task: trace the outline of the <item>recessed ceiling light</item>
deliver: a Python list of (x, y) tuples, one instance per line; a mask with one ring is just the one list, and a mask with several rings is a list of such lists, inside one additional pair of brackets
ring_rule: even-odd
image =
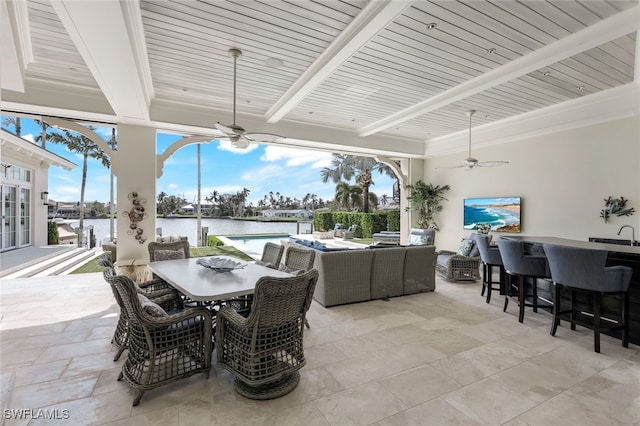
[(77, 68), (73, 67), (69, 67), (68, 69), (73, 72), (76, 72), (77, 70)]
[(576, 87), (576, 89), (580, 91), (584, 90), (584, 86), (580, 86)]
[(437, 24), (435, 23), (430, 23), (426, 25), (426, 29), (429, 30), (433, 30), (437, 28)]
[(268, 67), (277, 68), (282, 66), (283, 65), (283, 61), (277, 58), (267, 58), (264, 62)]
[(486, 49), (486, 53), (488, 54), (492, 54), (496, 52), (496, 48), (492, 48), (494, 47)]
[(544, 73), (543, 71), (543, 76), (549, 76), (551, 73), (549, 71), (545, 71)]

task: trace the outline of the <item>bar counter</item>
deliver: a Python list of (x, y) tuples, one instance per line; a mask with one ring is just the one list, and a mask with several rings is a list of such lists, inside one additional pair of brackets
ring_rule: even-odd
[[(623, 245), (586, 241), (582, 241), (552, 237), (520, 236), (501, 236), (505, 238), (521, 240), (538, 248), (542, 252), (542, 243), (573, 247), (608, 251), (607, 266), (621, 265), (631, 267), (633, 271), (630, 285), (629, 304), (629, 341), (636, 345), (640, 345), (640, 246)], [(620, 298), (616, 296), (605, 296), (602, 301), (603, 305), (603, 317), (612, 312), (620, 313)], [(590, 312), (590, 302), (586, 299), (578, 304)], [(615, 337), (620, 338), (621, 331), (603, 332)]]

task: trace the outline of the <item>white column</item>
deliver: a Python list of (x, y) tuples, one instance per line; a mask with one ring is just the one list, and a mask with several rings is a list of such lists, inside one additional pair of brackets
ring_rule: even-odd
[(48, 244), (48, 206), (43, 204), (42, 193), (47, 192), (48, 174), (49, 165), (44, 162), (41, 162), (35, 167), (32, 186), (31, 202), (33, 203), (31, 207), (31, 244), (36, 247), (45, 246)]
[(401, 237), (401, 244), (407, 244), (410, 228), (417, 227), (417, 212), (406, 211), (406, 209), (409, 205), (407, 198), (409, 194), (405, 186), (415, 184), (419, 179), (425, 180), (425, 163), (423, 159), (417, 159), (411, 158), (401, 163), (404, 172), (408, 178), (408, 182), (401, 183), (400, 194), (400, 207)]
[[(117, 262), (118, 266), (137, 265), (145, 265), (149, 261), (147, 245), (149, 241), (155, 241), (156, 216), (156, 129), (149, 127), (119, 124), (118, 131), (117, 154), (113, 161), (113, 171), (117, 178)], [(135, 237), (135, 233), (129, 234), (131, 221), (124, 216), (124, 212), (129, 212), (134, 206), (129, 196), (132, 193), (137, 193), (139, 198), (146, 201), (143, 206), (147, 217), (135, 224), (143, 230), (142, 236), (147, 238), (145, 242), (141, 244)]]

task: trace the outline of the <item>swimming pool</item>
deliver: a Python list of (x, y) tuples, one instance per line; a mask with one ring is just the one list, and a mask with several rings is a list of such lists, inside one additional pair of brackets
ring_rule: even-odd
[(232, 236), (225, 237), (232, 241), (234, 246), (250, 255), (261, 255), (265, 245), (268, 241), (276, 244), (280, 244), (282, 239), (287, 240), (289, 239), (289, 234), (266, 234), (264, 235), (254, 235)]

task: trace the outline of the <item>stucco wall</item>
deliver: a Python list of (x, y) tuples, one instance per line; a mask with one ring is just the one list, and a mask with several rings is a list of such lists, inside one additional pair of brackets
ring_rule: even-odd
[[(470, 232), (463, 229), (463, 198), (499, 196), (522, 196), (522, 235), (553, 236), (583, 240), (591, 236), (615, 237), (621, 225), (628, 224), (635, 226), (637, 240), (640, 221), (640, 116), (628, 118), (481, 149), (472, 148), (472, 155), (480, 161), (495, 160), (509, 160), (509, 165), (492, 168), (477, 168), (471, 171), (443, 168), (459, 164), (467, 152), (426, 160), (425, 181), (440, 185), (447, 184), (451, 186), (443, 211), (438, 215), (440, 230), (436, 238), (437, 249), (456, 249), (461, 238)], [(613, 217), (605, 224), (599, 213), (604, 206), (604, 199), (609, 196), (618, 197), (622, 196), (630, 200), (627, 206), (635, 207), (636, 212), (633, 216)], [(624, 230), (623, 238), (630, 238), (630, 230)]]

